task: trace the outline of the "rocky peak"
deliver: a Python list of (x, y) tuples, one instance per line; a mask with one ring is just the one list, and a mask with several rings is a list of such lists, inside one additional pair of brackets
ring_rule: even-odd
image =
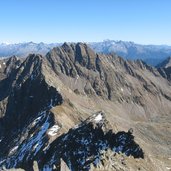
[(25, 61), (26, 62), (31, 62), (32, 60), (33, 64), (37, 62), (42, 60), (43, 56), (39, 54), (29, 54)]
[[(95, 70), (96, 66), (95, 64), (96, 62), (96, 58), (97, 56), (95, 52), (89, 47), (85, 44), (81, 43), (73, 44), (75, 43), (67, 44), (69, 43), (65, 43), (60, 47), (54, 48), (51, 52), (47, 54), (47, 58), (48, 60), (52, 60), (51, 58), (52, 56), (56, 56), (55, 60), (59, 62), (64, 62), (65, 60), (65, 64), (68, 63), (76, 63), (76, 62), (80, 64), (82, 66), (88, 68), (86, 69), (91, 69)], [(58, 60), (57, 58), (58, 56)]]
[(71, 50), (73, 45), (76, 45), (73, 43), (74, 44), (70, 44), (66, 42), (64, 42), (64, 44), (60, 47), (62, 48), (66, 51), (67, 51)]
[(76, 44), (76, 61), (77, 61), (83, 66), (89, 69), (95, 69), (95, 65), (96, 57), (97, 57), (95, 52), (89, 47), (85, 44), (81, 43), (77, 43), (79, 44)]
[[(86, 94), (89, 96), (99, 96), (105, 99), (113, 101), (125, 102), (130, 103), (132, 102), (142, 106), (146, 103), (142, 96), (143, 91), (148, 91), (151, 96), (156, 96), (156, 90), (161, 90), (161, 86), (157, 79), (162, 79), (160, 73), (154, 68), (139, 60), (133, 62), (131, 61), (125, 60), (115, 54), (103, 55), (105, 54), (97, 54), (90, 48), (84, 43), (70, 44), (64, 43), (62, 47), (55, 48), (46, 55), (46, 58), (52, 69), (64, 82), (67, 85), (74, 91), (80, 94)], [(139, 84), (139, 86), (135, 86), (135, 82)], [(68, 83), (68, 78), (72, 78)], [(75, 84), (79, 82), (81, 84)], [(159, 94), (162, 92), (158, 92), (158, 96)]]
[(25, 70), (22, 70), (25, 72), (30, 71), (28, 72), (33, 72), (33, 70), (39, 69), (41, 72), (41, 66), (43, 58), (42, 55), (32, 54), (30, 54), (25, 60), (22, 64), (20, 68)]
[[(40, 55), (30, 54), (18, 67), (16, 71), (12, 73), (8, 78), (1, 83), (0, 87), (5, 90), (1, 98), (1, 99), (5, 108), (3, 112), (4, 117), (0, 121), (1, 125), (7, 132), (11, 129), (20, 129), (27, 123), (27, 119), (34, 117), (38, 113), (50, 108), (55, 105), (61, 104), (63, 100), (62, 97), (55, 87), (50, 86), (46, 81), (44, 77), (42, 69), (42, 65), (43, 57)], [(8, 103), (3, 102), (8, 97)], [(10, 59), (10, 61), (14, 61), (16, 59)], [(10, 125), (6, 124), (10, 122)]]
[(0, 76), (8, 77), (10, 74), (10, 73), (19, 68), (20, 64), (22, 63), (22, 59), (17, 58), (16, 56), (11, 56), (13, 57), (2, 59), (0, 61)]

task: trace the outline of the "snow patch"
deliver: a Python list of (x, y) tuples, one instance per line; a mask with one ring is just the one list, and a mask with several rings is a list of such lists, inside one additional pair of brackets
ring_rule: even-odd
[(58, 131), (60, 128), (58, 125), (55, 125), (51, 127), (48, 132), (48, 135), (53, 136), (57, 135)]
[(74, 126), (73, 129), (76, 129), (80, 127), (78, 123), (77, 125)]
[(3, 61), (3, 65), (6, 65), (5, 61), (4, 63)]
[(76, 77), (77, 81), (79, 79), (79, 75), (77, 75)]
[(42, 150), (44, 151), (48, 150), (50, 147), (50, 145), (48, 145)]
[(33, 146), (33, 150), (37, 150), (35, 149), (37, 148), (39, 144), (38, 143)]
[(95, 119), (95, 122), (100, 122), (103, 118), (101, 113), (100, 113), (95, 117), (94, 121)]
[(16, 147), (13, 147), (9, 153), (9, 155), (13, 154), (18, 148), (18, 146), (14, 146)]
[(33, 121), (32, 126), (34, 126), (41, 120), (42, 116), (41, 116), (37, 118)]
[(60, 88), (58, 86), (57, 91), (60, 92)]
[(121, 90), (122, 93), (124, 91), (122, 87)]
[(19, 65), (17, 65), (16, 68), (17, 69), (21, 66)]

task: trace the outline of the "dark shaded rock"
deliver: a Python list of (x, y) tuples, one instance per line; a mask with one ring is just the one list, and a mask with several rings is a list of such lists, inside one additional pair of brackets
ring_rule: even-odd
[[(136, 158), (143, 158), (144, 156), (143, 152), (139, 145), (134, 142), (134, 136), (129, 133), (123, 132), (114, 133), (108, 130), (108, 124), (103, 113), (99, 112), (99, 113), (93, 115), (75, 128), (69, 130), (69, 132), (63, 135), (57, 139), (53, 142), (48, 150), (45, 154), (47, 156), (40, 159), (43, 163), (40, 163), (41, 167), (48, 166), (50, 167), (61, 160), (59, 159), (62, 158), (71, 170), (80, 170), (88, 171), (91, 163), (93, 163), (98, 160), (101, 156), (101, 151), (109, 149), (109, 148), (113, 150), (113, 152), (120, 152), (124, 153), (129, 156), (130, 154)], [(53, 160), (52, 158), (53, 155)]]

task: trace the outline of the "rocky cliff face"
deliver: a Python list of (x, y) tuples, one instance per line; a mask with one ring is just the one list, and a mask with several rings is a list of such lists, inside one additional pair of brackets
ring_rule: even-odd
[[(139, 60), (134, 62), (124, 60), (116, 55), (108, 55), (96, 54), (86, 45), (81, 43), (76, 45), (70, 44), (72, 45), (65, 44), (61, 47), (56, 48), (47, 54), (47, 59), (54, 71), (66, 85), (76, 93), (81, 94), (85, 94), (90, 97), (93, 96), (98, 96), (104, 99), (110, 100), (114, 102), (127, 103), (132, 103), (132, 102), (138, 106), (142, 107), (146, 106), (145, 114), (151, 115), (151, 111), (154, 105), (162, 103), (159, 99), (163, 99), (166, 103), (170, 103), (170, 84), (167, 80), (162, 78), (160, 74), (156, 69), (151, 67)], [(162, 110), (157, 107), (155, 113), (162, 113)], [(168, 106), (163, 106), (164, 108), (168, 108)]]
[[(104, 151), (111, 149), (112, 156), (118, 153), (133, 157), (126, 168), (132, 168), (138, 159), (142, 161), (140, 167), (143, 168), (148, 162), (147, 170), (156, 170), (157, 167), (165, 169), (169, 160), (171, 143), (170, 140), (171, 130), (170, 126), (171, 97), (170, 82), (159, 73), (157, 69), (149, 66), (141, 61), (127, 61), (116, 55), (109, 55), (97, 54), (85, 44), (81, 43), (75, 44), (68, 44), (66, 43), (61, 46), (53, 49), (44, 57), (40, 55), (31, 54), (25, 60), (19, 60), (15, 57), (7, 59), (0, 60), (0, 64), (4, 67), (0, 68), (0, 107), (0, 168), (23, 168), (26, 170), (32, 171), (33, 161), (37, 161), (40, 170), (60, 170), (60, 161), (62, 159), (70, 170), (90, 170), (91, 166), (96, 167), (101, 164)], [(131, 127), (135, 131), (133, 136)], [(156, 162), (160, 159), (161, 163)]]
[(169, 57), (157, 66), (158, 70), (162, 76), (170, 81), (171, 81), (171, 57)]

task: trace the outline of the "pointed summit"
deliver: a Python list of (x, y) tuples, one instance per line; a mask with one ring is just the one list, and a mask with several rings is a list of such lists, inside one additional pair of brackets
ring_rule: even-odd
[(88, 46), (86, 45), (88, 44), (78, 43), (76, 45), (76, 59), (81, 65), (86, 67), (90, 69), (95, 69), (95, 65), (96, 53)]

